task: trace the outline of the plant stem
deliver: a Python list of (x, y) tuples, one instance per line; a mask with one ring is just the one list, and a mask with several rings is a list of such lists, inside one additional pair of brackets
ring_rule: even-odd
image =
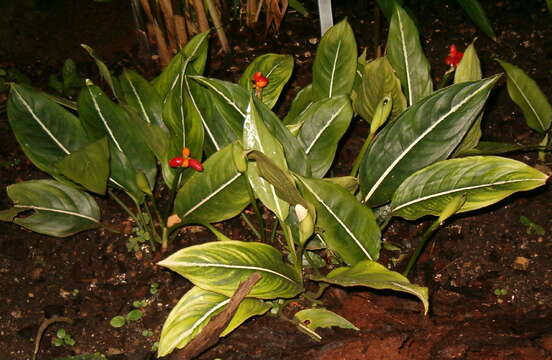
[(253, 207), (257, 217), (259, 228), (260, 226), (260, 231), (257, 232), (260, 239), (264, 242), (266, 241), (265, 226), (263, 217), (259, 207), (258, 206), (256, 198), (252, 187), (249, 181), (246, 179), (248, 193), (249, 195), (251, 204)]
[(274, 221), (271, 231), (270, 243), (274, 243), (276, 237), (277, 231), (277, 227), (279, 223), (278, 221)]
[(164, 250), (168, 248), (168, 240), (169, 234), (168, 229), (165, 225), (162, 229), (162, 240), (161, 238), (162, 249)]
[(288, 249), (294, 262), (294, 267), (296, 271), (300, 278), (301, 283), (303, 283), (302, 265), (302, 261), (303, 245), (296, 248), (290, 226), (286, 224), (278, 218), (280, 225), (284, 232), (284, 236), (286, 240)]
[(119, 234), (123, 234), (123, 233), (110, 225), (109, 225), (105, 223), (98, 222), (99, 225), (103, 228), (113, 233)]
[(445, 72), (442, 79), (437, 88), (438, 89), (445, 87), (450, 79), (451, 74), (453, 74), (456, 68), (452, 67)]
[(244, 221), (248, 226), (253, 233), (260, 239), (261, 239), (261, 234), (253, 224), (247, 215), (246, 215), (242, 212), (240, 215)]
[(412, 268), (416, 263), (427, 241), (439, 227), (441, 223), (439, 219), (436, 219), (431, 225), (424, 233), (414, 253), (410, 258), (406, 268), (403, 272), (403, 276), (407, 277), (409, 273)]
[(360, 152), (354, 162), (353, 165), (350, 175), (356, 177), (358, 173), (361, 162), (361, 161), (370, 145), (375, 137), (375, 133), (371, 132), (368, 136)]
[(164, 212), (163, 221), (164, 225), (166, 222), (171, 213), (177, 192), (180, 185), (180, 183), (182, 176), (183, 169), (178, 167), (174, 178), (173, 179), (172, 187), (170, 190), (169, 201)]
[[(162, 243), (162, 240), (159, 235), (155, 227), (155, 223), (154, 223), (152, 214), (151, 210), (148, 205), (147, 201), (145, 201), (144, 206), (148, 215), (150, 219), (149, 223), (152, 237), (159, 243)], [(155, 246), (152, 238), (151, 244), (155, 250)]]
[(157, 204), (157, 203), (153, 195), (151, 197), (153, 212), (154, 212), (157, 219), (157, 220), (162, 228), (165, 228), (166, 226), (166, 222), (164, 222), (158, 207)]
[(135, 214), (123, 203), (121, 199), (117, 196), (109, 189), (108, 188), (108, 193), (123, 210), (137, 223), (139, 223), (139, 222)]

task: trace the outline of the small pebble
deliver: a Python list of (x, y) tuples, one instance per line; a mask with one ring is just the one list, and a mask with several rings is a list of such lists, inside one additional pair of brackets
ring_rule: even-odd
[(529, 265), (530, 260), (524, 257), (516, 257), (512, 265), (513, 268), (517, 270), (527, 270)]

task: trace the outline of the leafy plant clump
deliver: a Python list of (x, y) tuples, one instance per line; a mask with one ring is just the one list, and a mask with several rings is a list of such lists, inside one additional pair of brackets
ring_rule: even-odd
[[(351, 26), (344, 20), (327, 31), (320, 42), (313, 66), (313, 81), (298, 93), (283, 121), (272, 110), (293, 71), (293, 57), (269, 53), (254, 60), (244, 72), (238, 84), (202, 76), (207, 56), (207, 32), (193, 38), (154, 81), (148, 82), (135, 72), (125, 70), (119, 79), (111, 76), (102, 61), (95, 59), (117, 102), (113, 102), (100, 88), (88, 81), (77, 102), (78, 117), (35, 89), (21, 85), (12, 85), (8, 107), (10, 123), (26, 155), (56, 180), (35, 180), (9, 186), (7, 191), (15, 206), (0, 213), (0, 218), (51, 236), (65, 236), (102, 225), (98, 206), (89, 192), (113, 197), (132, 217), (141, 231), (150, 233), (152, 241), (167, 246), (169, 235), (184, 225), (201, 224), (213, 231), (219, 240), (181, 249), (159, 263), (187, 278), (193, 285), (172, 310), (163, 327), (158, 349), (159, 357), (188, 346), (216, 315), (221, 328), (210, 335), (225, 336), (252, 316), (269, 313), (284, 318), (315, 339), (321, 339), (316, 328), (334, 326), (356, 329), (353, 323), (324, 308), (320, 298), (328, 286), (359, 286), (405, 292), (418, 298), (428, 313), (428, 289), (410, 282), (407, 276), (428, 237), (451, 216), (491, 205), (513, 193), (543, 186), (548, 176), (516, 160), (495, 156), (482, 156), (480, 127), (485, 103), (500, 74), (482, 79), (479, 61), (473, 44), (462, 54), (456, 47), (448, 60), (455, 83), (436, 91), (414, 22), (402, 8), (396, 7), (390, 23), (386, 56), (368, 61), (364, 55), (359, 57)], [(383, 233), (390, 218), (418, 219), (425, 216), (436, 216), (403, 274), (390, 270), (378, 262)], [(339, 144), (356, 113), (370, 124), (370, 132), (353, 165), (350, 176), (329, 177)], [(211, 225), (241, 215), (260, 241), (241, 241), (228, 238)], [(293, 300), (306, 306), (289, 319), (282, 310)], [(267, 230), (260, 204), (273, 214), (272, 228)], [(256, 211), (256, 223), (243, 212), (250, 205)], [(171, 189), (164, 205), (156, 190)], [(135, 205), (132, 209), (118, 197), (124, 192)], [(318, 285), (316, 292), (306, 290), (306, 282)], [(544, 133), (550, 130), (550, 118), (545, 118)]]

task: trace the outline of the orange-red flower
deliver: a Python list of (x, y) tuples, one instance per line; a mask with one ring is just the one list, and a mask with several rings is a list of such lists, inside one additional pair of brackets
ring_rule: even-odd
[(182, 156), (176, 157), (169, 160), (169, 167), (176, 168), (181, 167), (186, 168), (190, 167), (199, 172), (203, 171), (203, 167), (200, 161), (196, 159), (190, 157), (190, 151), (188, 148), (184, 148), (182, 152)]
[(254, 87), (259, 88), (263, 88), (267, 86), (269, 82), (269, 80), (267, 77), (263, 76), (261, 72), (255, 72), (252, 78), (253, 84), (254, 82)]
[(450, 47), (449, 53), (447, 57), (445, 59), (445, 63), (450, 66), (453, 67), (457, 67), (461, 60), (463, 56), (463, 52), (458, 51), (454, 43)]

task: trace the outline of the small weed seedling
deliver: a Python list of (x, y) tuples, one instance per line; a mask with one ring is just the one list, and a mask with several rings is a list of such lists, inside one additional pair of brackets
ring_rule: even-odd
[(53, 344), (57, 347), (65, 345), (71, 346), (75, 345), (75, 341), (71, 336), (64, 328), (60, 328), (56, 333), (56, 335), (53, 340)]

